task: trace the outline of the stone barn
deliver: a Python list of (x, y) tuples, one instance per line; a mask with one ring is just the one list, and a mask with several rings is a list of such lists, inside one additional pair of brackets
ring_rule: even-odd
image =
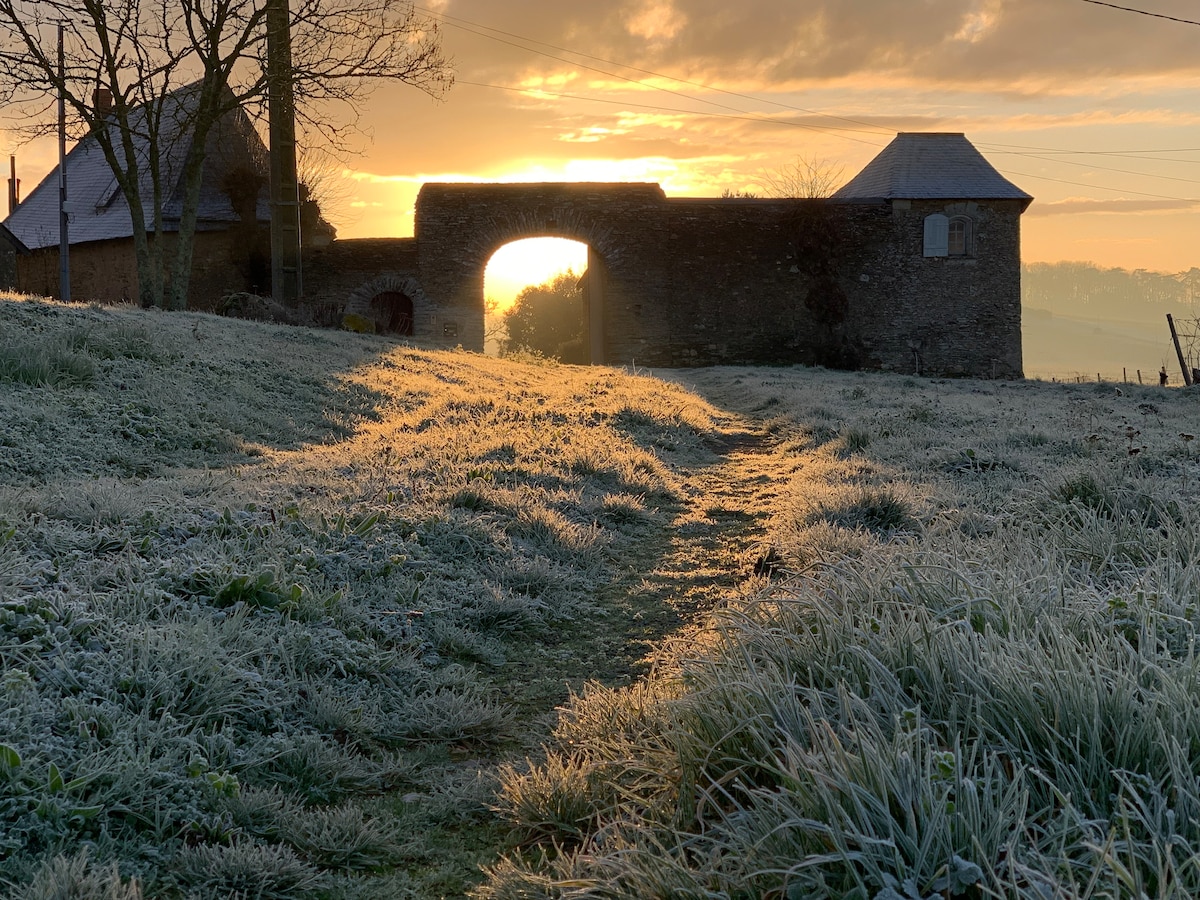
[(833, 197), (825, 200), (667, 198), (655, 184), (426, 184), (419, 192), (414, 240), (338, 242), (305, 265), (309, 299), (341, 304), (349, 322), (438, 344), (482, 351), (484, 342), (483, 273), (493, 253), (508, 242), (531, 237), (566, 237), (588, 245), (586, 348), (593, 363), (673, 367), (727, 364), (817, 364), (935, 374), (1013, 378), (1022, 376), (1020, 294), (1020, 216), (1033, 199), (999, 174), (961, 133), (903, 133)]

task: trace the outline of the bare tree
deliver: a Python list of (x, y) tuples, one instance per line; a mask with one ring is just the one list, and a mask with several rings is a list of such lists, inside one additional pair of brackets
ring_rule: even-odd
[(315, 143), (298, 146), (298, 177), (303, 190), (307, 192), (307, 199), (317, 205), (323, 218), (333, 226), (349, 225), (356, 221), (362, 215), (350, 206), (356, 192), (353, 184), (345, 175), (345, 163), (343, 154), (332, 149), (319, 139)]
[(763, 177), (764, 193), (772, 197), (783, 198), (816, 199), (829, 197), (842, 185), (844, 166), (836, 165), (827, 159), (797, 156), (793, 161), (782, 166), (773, 173), (765, 173)]
[[(208, 138), (228, 115), (264, 115), (268, 91), (266, 16), (268, 5), (287, 0), (0, 0), (0, 64), (7, 77), (0, 98), (16, 106), (34, 135), (53, 129), (53, 107), (60, 94), (65, 98), (75, 135), (94, 134), (130, 211), (142, 304), (181, 308), (185, 303)], [(453, 81), (435, 22), (418, 17), (411, 3), (392, 0), (294, 0), (290, 11), (293, 88), (299, 125), (335, 150), (345, 150), (362, 102), (380, 81), (399, 81), (440, 97)], [(182, 207), (171, 260), (163, 256), (163, 206), (176, 185), (181, 185)], [(65, 76), (59, 78), (55, 32), (60, 23), (66, 31)], [(110, 92), (111, 109), (102, 112), (93, 101), (97, 88)], [(168, 138), (184, 141), (185, 153), (162, 144)]]

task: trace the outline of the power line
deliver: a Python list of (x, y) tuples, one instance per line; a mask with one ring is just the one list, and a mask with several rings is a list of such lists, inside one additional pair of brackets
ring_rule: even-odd
[[(617, 66), (639, 73), (712, 92), (760, 103), (765, 103), (798, 112), (849, 123), (876, 132), (892, 134), (890, 129), (864, 121), (800, 107), (774, 100), (720, 88), (700, 82), (692, 81), (566, 48), (443, 13), (438, 13), (422, 7), (415, 7), (425, 13), (440, 18), (450, 24), (468, 31), (465, 25), (536, 45), (550, 48), (558, 52), (565, 53), (613, 66)], [(533, 49), (523, 48), (565, 62), (570, 62)], [(488, 38), (492, 35), (470, 32)], [(688, 98), (710, 103), (700, 98)], [(645, 86), (658, 89), (654, 84)]]
[[(623, 101), (546, 91), (542, 89), (531, 89), (460, 80), (458, 84), (525, 94), (534, 93), (550, 97), (608, 104), (649, 110), (707, 117), (752, 121), (763, 123), (805, 128), (818, 128), (786, 120), (676, 109), (652, 104), (641, 104)], [(1113, 187), (1003, 169), (1002, 174), (1100, 190), (1164, 200), (1188, 203), (1200, 203), (1197, 199)], [(1142, 177), (1169, 178), (1171, 176), (1160, 176), (1121, 170), (1109, 170)], [(1200, 183), (1196, 180), (1172, 178), (1172, 180)], [(1017, 154), (1033, 158), (1042, 158), (1029, 153)], [(1101, 168), (1082, 163), (1074, 163), (1089, 168)], [(864, 143), (871, 143), (860, 139), (846, 138)], [(1070, 163), (1066, 159), (1057, 162)]]
[(1138, 14), (1150, 17), (1163, 19), (1179, 23), (1200, 26), (1200, 21), (1191, 20), (1129, 7), (1119, 5), (1098, 0), (1081, 0), (1083, 2), (1114, 9)]
[(1186, 162), (1198, 162), (1198, 160), (1172, 160), (1155, 157), (1140, 156), (1140, 154), (1159, 153), (1185, 153), (1200, 152), (1200, 147), (1186, 148), (1163, 148), (1120, 150), (1079, 150), (1060, 148), (1048, 148), (1014, 144), (989, 142), (981, 145), (1000, 148), (1013, 148), (1017, 150), (1033, 151), (1041, 153), (1072, 155), (1089, 155), (1112, 156), (1134, 158), (1143, 158), (1155, 161), (1171, 162), (1175, 161)]
[[(864, 121), (803, 108), (768, 99), (727, 90), (580, 52), (425, 8), (415, 8), (467, 33), (652, 90), (660, 91), (728, 111), (723, 113), (688, 110), (534, 89), (465, 81), (458, 83), (484, 88), (588, 102), (597, 102), (688, 115), (749, 121), (802, 128), (877, 147), (881, 144), (844, 134), (863, 130), (803, 123), (770, 117), (694, 96), (637, 78), (626, 76), (527, 46), (532, 44), (661, 79), (743, 99), (861, 126), (871, 133), (893, 134), (892, 130)], [(1200, 184), (1197, 180), (1125, 170), (1070, 161), (1049, 159), (1040, 154), (1102, 156), (1136, 159), (1139, 154), (1197, 152), (1200, 148), (1167, 148), (1133, 151), (1072, 150), (1063, 148), (1043, 148), (1009, 144), (983, 142), (981, 146), (997, 152), (1130, 175)], [(1010, 171), (1005, 174), (1076, 186), (1188, 203), (1200, 202), (1193, 199), (1110, 187), (1039, 175)], [(1196, 25), (1200, 23), (1093, 0), (1083, 0), (1090, 3)], [(1164, 160), (1141, 156), (1149, 161), (1168, 162), (1198, 162), (1194, 160)]]
[(1056, 178), (1049, 176), (1020, 172), (1012, 170), (1002, 170), (1003, 174), (1024, 178), (1031, 178), (1063, 184), (1094, 189), (1110, 191), (1115, 193), (1128, 194), (1157, 199), (1195, 204), (1200, 203), (1200, 199), (1165, 195), (1134, 190), (1110, 187), (1091, 183), (1080, 182)]
[[(688, 95), (672, 89), (647, 83), (643, 80), (623, 75), (532, 48), (489, 34), (473, 30), (460, 23), (467, 20), (458, 20), (458, 22), (448, 22), (453, 26), (470, 33), (571, 65), (630, 83), (665, 92), (691, 101), (704, 103), (740, 114), (747, 114), (743, 110)], [(453, 18), (441, 13), (443, 19)], [(430, 11), (422, 9), (425, 13)], [(570, 53), (574, 51), (563, 51)]]
[[(739, 98), (860, 126), (854, 129), (793, 123), (799, 126), (833, 133), (865, 129), (870, 133), (894, 135), (892, 129), (866, 121), (805, 108), (763, 97), (737, 92), (596, 56), (454, 16), (418, 6), (418, 10), (471, 34), (573, 65), (574, 61), (493, 36), (499, 35), (529, 44), (547, 47), (556, 51), (631, 70), (648, 76)], [(1158, 153), (1200, 152), (1200, 148), (1166, 148), (1116, 151), (1034, 147), (1013, 144), (980, 142), (979, 146), (1069, 155), (1125, 156), (1136, 159), (1135, 154)], [(697, 102), (710, 104), (748, 118), (761, 118), (765, 121), (777, 121), (740, 109), (722, 105), (640, 80), (584, 65), (578, 64), (583, 68), (636, 84), (654, 90), (660, 90)], [(524, 89), (460, 81), (464, 84), (520, 91)], [(559, 95), (544, 91), (547, 95), (586, 100), (591, 98), (574, 95)]]
[(1166, 175), (1153, 174), (1116, 168), (1107, 166), (1103, 166), (1088, 162), (1081, 162), (1065, 159), (1052, 159), (1041, 154), (1030, 152), (1004, 151), (993, 151), (1001, 154), (1016, 155), (1028, 158), (1102, 171), (1131, 175), (1137, 177), (1145, 177), (1194, 184), (1200, 184), (1200, 179), (1196, 179)]

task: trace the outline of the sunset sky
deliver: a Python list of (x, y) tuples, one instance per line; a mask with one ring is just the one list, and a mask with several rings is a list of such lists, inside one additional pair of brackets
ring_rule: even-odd
[[(1177, 271), (1200, 262), (1200, 154), (1200, 27), (1081, 0), (682, 0), (615, 0), (599, 4), (554, 0), (421, 0), (417, 9), (442, 21), (444, 47), (454, 60), (457, 84), (440, 103), (407, 86), (381, 86), (361, 113), (372, 138), (338, 176), (344, 197), (335, 213), (341, 237), (410, 235), (415, 192), (427, 181), (659, 181), (669, 196), (716, 196), (726, 189), (763, 192), (765, 178), (799, 157), (827, 161), (850, 178), (899, 131), (963, 131), (1006, 176), (1037, 198), (1022, 222), (1025, 261), (1091, 260), (1103, 265)], [(1192, 0), (1130, 0), (1126, 5), (1165, 16), (1200, 20), (1200, 5)], [(27, 191), (54, 163), (52, 146), (19, 150)]]

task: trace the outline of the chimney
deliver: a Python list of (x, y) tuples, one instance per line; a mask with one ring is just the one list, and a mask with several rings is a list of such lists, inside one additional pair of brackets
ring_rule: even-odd
[(94, 91), (93, 100), (93, 104), (97, 122), (102, 121), (107, 117), (111, 110), (112, 106), (112, 92), (107, 88), (99, 87)]
[(16, 166), (15, 155), (10, 155), (10, 177), (8, 181), (8, 212), (10, 216), (19, 204), (20, 181), (16, 176)]

